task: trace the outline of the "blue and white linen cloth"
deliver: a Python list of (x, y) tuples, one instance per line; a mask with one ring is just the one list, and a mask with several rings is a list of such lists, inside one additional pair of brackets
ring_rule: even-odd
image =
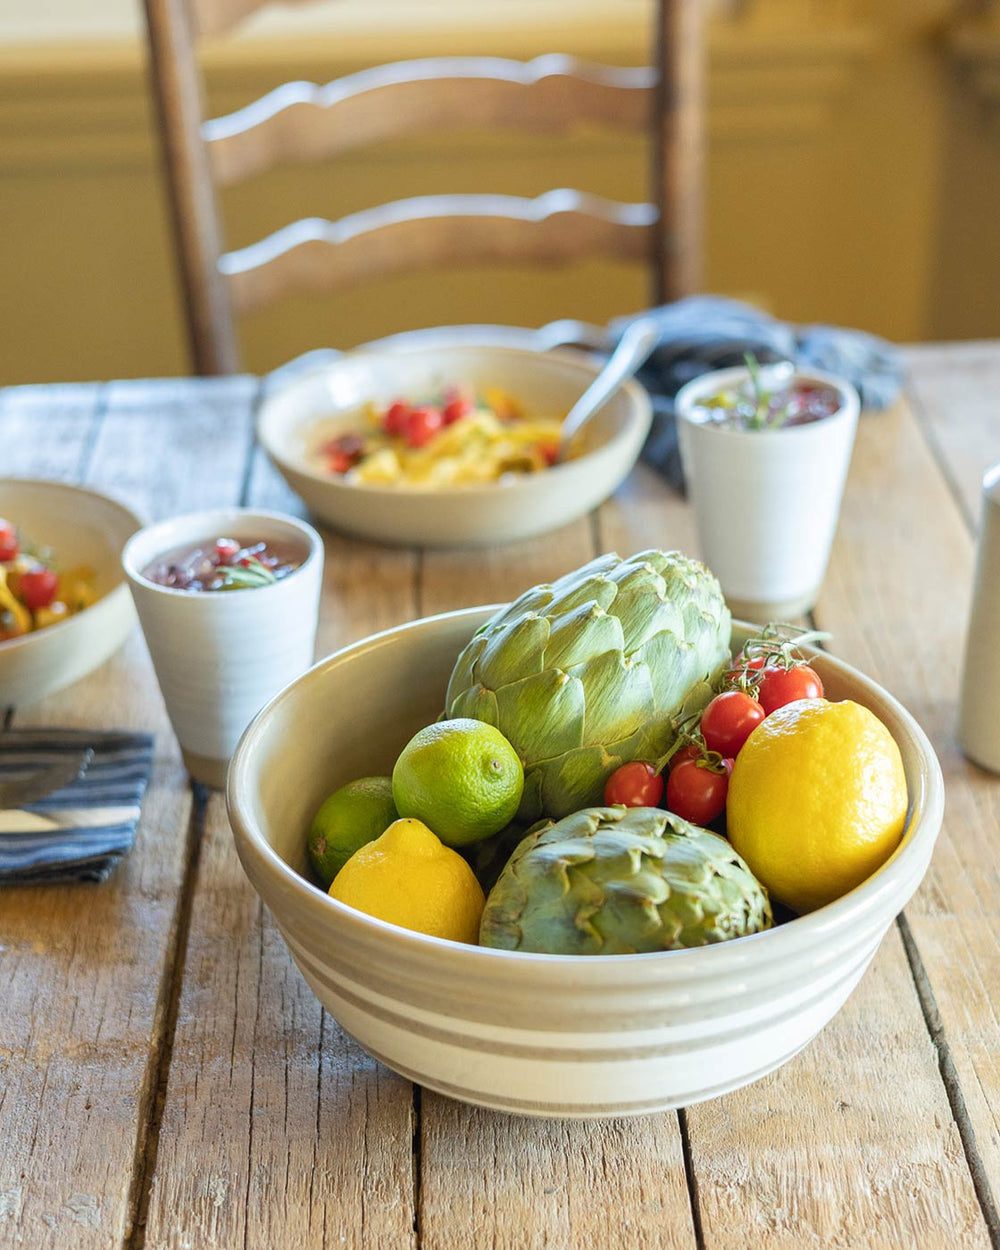
[(103, 881), (132, 846), (153, 758), (153, 738), (150, 734), (69, 729), (12, 729), (0, 733), (0, 783), (22, 780), (67, 756), (91, 748), (94, 753), (82, 776), (62, 788), (20, 808), (0, 811), (0, 884), (49, 883), (64, 881)]

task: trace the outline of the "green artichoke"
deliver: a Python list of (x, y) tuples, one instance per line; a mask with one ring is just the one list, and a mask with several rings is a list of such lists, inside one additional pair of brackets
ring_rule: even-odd
[(717, 581), (704, 565), (677, 552), (649, 550), (623, 560), (611, 552), (556, 581), (531, 588), (480, 628), (458, 658), (448, 686), (445, 716), (480, 719), (497, 727), (513, 745), (524, 765), (525, 785), (518, 817), (529, 822), (543, 815), (557, 818), (602, 801), (606, 778), (625, 761), (660, 758), (675, 738), (678, 718), (702, 707), (712, 695), (708, 682), (729, 655), (731, 617)]
[(726, 840), (658, 808), (595, 807), (535, 827), (519, 844), (487, 899), (480, 930), (480, 945), (510, 950), (573, 955), (626, 954), (704, 946), (771, 928), (773, 917), (767, 893)]

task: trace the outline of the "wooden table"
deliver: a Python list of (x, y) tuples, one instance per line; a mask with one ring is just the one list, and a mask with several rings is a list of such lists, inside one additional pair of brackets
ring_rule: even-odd
[[(221, 796), (191, 793), (138, 630), (117, 658), (79, 685), (17, 714), (14, 723), (155, 729), (157, 759), (136, 848), (105, 885), (0, 890), (0, 1246), (113, 1248), (362, 1247), (366, 1250), (575, 1247), (587, 1250), (849, 1247), (1000, 1247), (1000, 781), (965, 762), (954, 745), (954, 719), (982, 469), (1000, 456), (1000, 345), (913, 348), (908, 403), (862, 420), (837, 541), (816, 623), (833, 633), (833, 649), (886, 685), (915, 713), (939, 749), (949, 791), (945, 827), (926, 883), (887, 938), (857, 992), (822, 1035), (783, 1069), (743, 1090), (679, 1113), (597, 1124), (516, 1120), (422, 1092), (364, 1055), (318, 1007), (237, 862)], [(151, 518), (232, 501), (299, 511), (298, 504), (253, 446), (251, 428), (259, 381), (249, 378), (14, 389), (0, 394), (1, 471), (74, 480), (113, 492)], [(641, 467), (618, 497), (589, 518), (534, 542), (482, 553), (387, 550), (329, 533), (319, 653), (415, 616), (506, 597), (582, 563), (599, 550), (695, 545), (688, 507)]]

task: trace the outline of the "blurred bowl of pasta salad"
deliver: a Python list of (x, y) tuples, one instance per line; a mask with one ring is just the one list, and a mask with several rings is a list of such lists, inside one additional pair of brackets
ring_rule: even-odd
[(475, 336), (455, 327), (415, 332), (337, 356), (272, 388), (258, 410), (257, 437), (275, 466), (316, 517), (338, 529), (381, 542), (425, 546), (484, 546), (521, 539), (559, 527), (596, 507), (620, 485), (636, 461), (652, 420), (649, 398), (638, 382), (629, 382), (606, 403), (562, 459), (556, 460), (562, 419), (602, 367), (602, 359), (571, 348), (541, 350), (531, 331), (498, 328), (492, 342), (488, 327)]

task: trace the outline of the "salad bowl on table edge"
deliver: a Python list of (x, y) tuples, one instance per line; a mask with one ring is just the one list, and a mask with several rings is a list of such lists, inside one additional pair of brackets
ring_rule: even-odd
[(95, 491), (47, 479), (0, 478), (0, 514), (37, 545), (51, 547), (61, 566), (87, 565), (93, 569), (98, 601), (62, 621), (0, 643), (0, 707), (28, 705), (67, 686), (90, 673), (122, 646), (137, 618), (120, 563), (121, 552), (128, 539), (143, 523), (126, 505)]

